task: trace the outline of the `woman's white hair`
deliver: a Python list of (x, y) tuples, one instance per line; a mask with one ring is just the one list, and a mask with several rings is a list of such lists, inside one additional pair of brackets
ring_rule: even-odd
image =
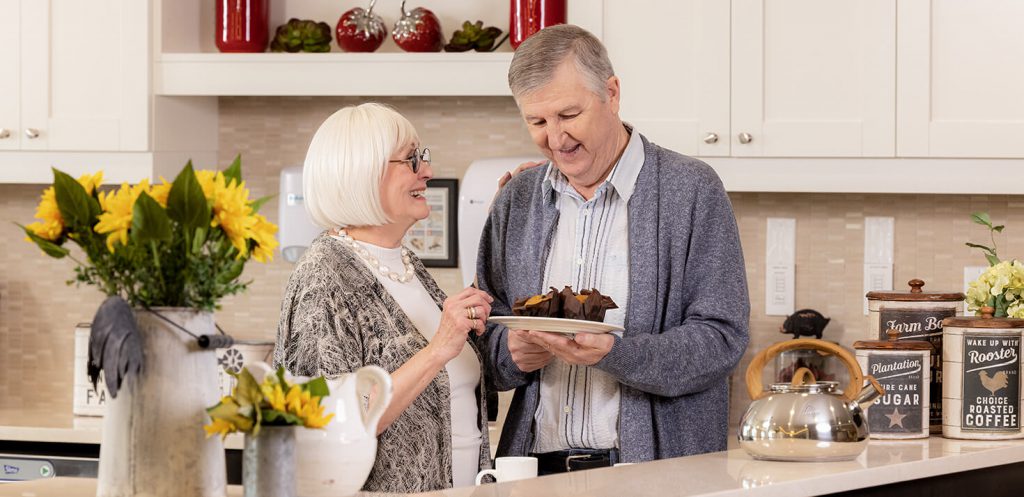
[(303, 189), (305, 206), (315, 223), (325, 229), (349, 226), (368, 226), (383, 225), (390, 222), (383, 209), (380, 198), (380, 183), (389, 158), (395, 150), (418, 141), (418, 136), (413, 126), (406, 118), (390, 107), (375, 102), (341, 108), (323, 122), (313, 137), (306, 155), (303, 171)]

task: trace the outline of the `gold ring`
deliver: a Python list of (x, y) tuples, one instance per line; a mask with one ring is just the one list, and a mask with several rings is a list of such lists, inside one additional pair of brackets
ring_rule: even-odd
[(475, 320), (476, 318), (475, 306), (470, 306), (472, 307), (467, 308), (467, 314), (469, 319), (471, 320)]

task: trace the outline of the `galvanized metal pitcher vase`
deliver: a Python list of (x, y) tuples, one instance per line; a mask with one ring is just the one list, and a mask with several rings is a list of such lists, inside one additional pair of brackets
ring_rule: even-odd
[(243, 483), (244, 497), (296, 497), (296, 426), (263, 426), (257, 435), (246, 434), (243, 452)]

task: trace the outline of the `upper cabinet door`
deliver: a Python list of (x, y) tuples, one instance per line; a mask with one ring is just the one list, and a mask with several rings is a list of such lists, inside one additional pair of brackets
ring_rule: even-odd
[(968, 2), (956, 0), (901, 0), (899, 4), (898, 101), (898, 155), (912, 157), (955, 157), (1024, 158), (1024, 22), (1024, 2), (1017, 0), (977, 0)]
[(21, 59), (21, 125), (23, 129), (22, 150), (99, 151), (142, 151), (148, 148), (149, 86), (148, 52), (150, 45), (148, 34), (148, 2), (132, 0), (28, 0), (22, 2)]
[(603, 39), (621, 84), (622, 94), (620, 116), (657, 144), (687, 155), (712, 156), (729, 156), (729, 2), (720, 0), (684, 0), (669, 2), (653, 0), (605, 0), (603, 17)]
[(895, 153), (895, 56), (896, 6), (893, 0), (732, 0), (732, 9), (732, 156), (751, 156), (892, 157)]
[(20, 6), (21, 0), (0, 0), (0, 150), (16, 150), (20, 148), (20, 73), (19, 69), (20, 59)]

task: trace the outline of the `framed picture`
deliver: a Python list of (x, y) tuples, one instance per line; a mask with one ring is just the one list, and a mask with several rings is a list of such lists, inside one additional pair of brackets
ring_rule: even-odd
[(430, 215), (412, 226), (403, 241), (404, 245), (412, 250), (427, 267), (457, 267), (458, 247), (457, 222), (457, 197), (458, 179), (433, 179), (428, 181), (425, 197), (430, 208)]

